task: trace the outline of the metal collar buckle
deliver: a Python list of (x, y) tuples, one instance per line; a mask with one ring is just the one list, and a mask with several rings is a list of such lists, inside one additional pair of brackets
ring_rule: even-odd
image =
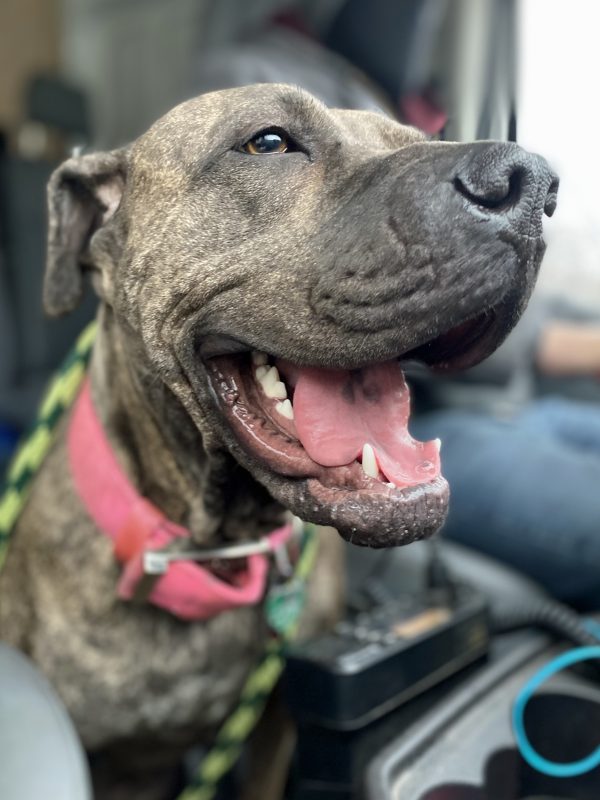
[(273, 550), (268, 538), (262, 538), (257, 541), (199, 550), (146, 550), (143, 554), (143, 568), (146, 575), (157, 576), (166, 574), (170, 563), (174, 561), (189, 561), (200, 562), (238, 559), (260, 554), (273, 554), (277, 569), (283, 577), (288, 577), (292, 574), (293, 568), (289, 557), (286, 541)]

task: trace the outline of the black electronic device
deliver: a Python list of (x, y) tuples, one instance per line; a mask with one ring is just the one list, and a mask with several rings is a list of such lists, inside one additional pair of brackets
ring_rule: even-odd
[(285, 684), (288, 703), (298, 721), (336, 730), (355, 730), (369, 724), (485, 655), (489, 642), (486, 602), (477, 589), (456, 584), (451, 591), (430, 589), (419, 593), (401, 594), (385, 603), (344, 619), (332, 633), (292, 648), (288, 656)]

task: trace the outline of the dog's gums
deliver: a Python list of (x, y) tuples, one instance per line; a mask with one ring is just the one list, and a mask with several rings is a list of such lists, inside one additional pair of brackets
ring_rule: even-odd
[(281, 360), (271, 367), (265, 354), (254, 352), (250, 363), (245, 359), (232, 363), (232, 357), (217, 359), (213, 367), (223, 404), (241, 424), (242, 440), (275, 471), (294, 477), (318, 477), (325, 469), (348, 468), (350, 475), (360, 469), (368, 477), (383, 484), (389, 489), (401, 489), (430, 482), (440, 475), (439, 442), (416, 442), (408, 433), (409, 391), (399, 364), (392, 361), (355, 370), (302, 368)]
[[(302, 484), (311, 497), (313, 515), (327, 519), (333, 507), (339, 513), (342, 501), (347, 505), (345, 524), (337, 521), (340, 532), (357, 544), (377, 544), (403, 541), (432, 533), (435, 527), (423, 524), (423, 503), (438, 525), (446, 512), (449, 491), (440, 469), (440, 441), (418, 442), (408, 432), (410, 398), (399, 358), (351, 369), (302, 366), (257, 350), (217, 355), (205, 359), (216, 400), (233, 435), (249, 456), (257, 461), (279, 483)], [(404, 360), (420, 359), (439, 370), (477, 362), (497, 319), (492, 310), (466, 321), (402, 356)], [(400, 502), (403, 516), (414, 522), (393, 532), (394, 512), (382, 527), (381, 516), (386, 502), (391, 510)], [(365, 532), (363, 520), (372, 517), (373, 532)], [(226, 350), (236, 350), (232, 343)]]
[(399, 363), (393, 361), (351, 371), (298, 367), (278, 358), (271, 366), (262, 353), (215, 357), (208, 362), (212, 385), (231, 432), (249, 456), (264, 467), (271, 491), (287, 495), (289, 508), (310, 506), (312, 519), (327, 521), (335, 515), (338, 530), (353, 543), (374, 546), (402, 543), (432, 534), (444, 520), (448, 499), (448, 486), (440, 473), (439, 442), (417, 443), (408, 432), (409, 393)]

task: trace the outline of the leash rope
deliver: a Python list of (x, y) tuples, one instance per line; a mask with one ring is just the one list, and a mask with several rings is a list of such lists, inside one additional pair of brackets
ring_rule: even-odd
[(28, 498), (31, 481), (39, 468), (53, 443), (57, 425), (65, 410), (70, 407), (76, 396), (88, 365), (96, 330), (96, 322), (92, 322), (82, 332), (53, 379), (41, 403), (37, 417), (12, 461), (7, 473), (3, 494), (0, 500), (0, 570), (5, 560), (9, 541), (15, 524)]
[[(304, 586), (313, 566), (317, 549), (315, 526), (304, 524), (301, 551), (292, 576), (283, 587), (283, 595), (289, 586), (288, 603), (282, 594), (266, 596), (266, 609), (277, 635), (270, 640), (263, 655), (243, 686), (238, 705), (218, 731), (214, 744), (201, 761), (189, 785), (176, 800), (212, 800), (216, 794), (219, 782), (232, 768), (239, 758), (246, 740), (260, 719), (270, 695), (283, 671), (287, 644), (295, 636), (304, 602)], [(74, 402), (86, 373), (97, 329), (95, 320), (86, 327), (52, 380), (40, 406), (37, 417), (9, 466), (0, 503), (0, 570), (5, 561), (11, 536), (19, 516), (27, 501), (32, 481), (54, 442), (58, 422)]]
[[(177, 800), (213, 800), (220, 780), (228, 773), (240, 757), (245, 741), (260, 719), (270, 695), (281, 675), (285, 665), (285, 656), (287, 645), (294, 637), (297, 630), (302, 603), (285, 626), (285, 630), (279, 629), (279, 636), (269, 642), (264, 655), (246, 681), (241, 693), (238, 706), (217, 733), (213, 746), (201, 762), (196, 773), (185, 790), (178, 796)], [(302, 551), (291, 582), (305, 583), (312, 569), (318, 548), (315, 526), (305, 523)]]

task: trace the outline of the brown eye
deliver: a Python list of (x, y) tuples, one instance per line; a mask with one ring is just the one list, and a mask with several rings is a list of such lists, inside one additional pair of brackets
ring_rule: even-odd
[(253, 155), (258, 155), (279, 154), (287, 152), (290, 147), (290, 143), (284, 134), (276, 131), (265, 131), (258, 134), (248, 141), (242, 146), (242, 150), (247, 153)]

